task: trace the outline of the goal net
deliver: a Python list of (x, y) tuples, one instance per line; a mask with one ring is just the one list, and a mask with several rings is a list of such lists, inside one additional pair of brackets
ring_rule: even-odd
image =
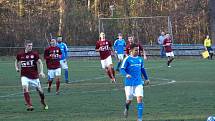
[(133, 35), (135, 39), (135, 41), (137, 41), (143, 44), (150, 45), (156, 44), (157, 43), (157, 39), (160, 34), (162, 31), (170, 33), (172, 36), (173, 37), (172, 33), (172, 29), (170, 17), (168, 16), (155, 16), (151, 17), (135, 17), (115, 18), (99, 18), (99, 32), (103, 32), (106, 34), (106, 38), (111, 40), (115, 40), (117, 38), (117, 34), (121, 32), (126, 40), (128, 35)]

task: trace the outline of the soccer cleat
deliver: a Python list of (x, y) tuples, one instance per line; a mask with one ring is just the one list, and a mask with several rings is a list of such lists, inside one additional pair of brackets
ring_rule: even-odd
[(112, 78), (111, 81), (112, 83), (116, 83), (116, 79), (114, 78)]
[(172, 66), (169, 65), (168, 67), (170, 68)]
[(43, 109), (46, 110), (48, 110), (48, 105), (44, 105)]
[(61, 93), (58, 91), (57, 90), (56, 95), (59, 95)]
[(34, 110), (33, 106), (28, 106), (27, 109), (27, 111), (33, 111)]

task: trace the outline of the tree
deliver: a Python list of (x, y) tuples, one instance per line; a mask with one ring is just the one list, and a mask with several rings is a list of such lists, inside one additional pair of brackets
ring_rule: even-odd
[(214, 8), (215, 4), (215, 0), (209, 0), (208, 4), (209, 10), (209, 23), (210, 27), (209, 25), (211, 37), (214, 41), (215, 39), (215, 6)]

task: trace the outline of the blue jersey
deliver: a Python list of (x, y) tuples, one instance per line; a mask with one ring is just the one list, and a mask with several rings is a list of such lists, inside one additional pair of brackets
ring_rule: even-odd
[(144, 61), (141, 57), (137, 56), (138, 57), (133, 57), (129, 55), (129, 56), (126, 57), (123, 61), (121, 68), (121, 72), (123, 76), (127, 76), (125, 75), (127, 74), (131, 75), (131, 78), (125, 78), (124, 82), (125, 84), (125, 86), (134, 86), (141, 85), (143, 84), (142, 73), (147, 81), (148, 79), (148, 78), (144, 68)]
[(57, 43), (57, 46), (61, 49), (62, 55), (61, 60), (63, 60), (67, 58), (67, 54), (68, 50), (67, 45), (65, 43), (61, 42), (62, 43)]
[(117, 51), (117, 54), (124, 54), (124, 49), (126, 46), (125, 40), (123, 39), (121, 40), (117, 39), (114, 44), (114, 50)]

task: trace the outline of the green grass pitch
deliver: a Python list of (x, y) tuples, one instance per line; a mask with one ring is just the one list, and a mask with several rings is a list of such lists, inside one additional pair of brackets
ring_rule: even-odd
[[(72, 84), (65, 84), (63, 79), (60, 88), (61, 92), (60, 95), (55, 95), (55, 85), (51, 93), (47, 93), (47, 88), (46, 79), (41, 79), (41, 81), (46, 97), (47, 102), (49, 106), (49, 110), (43, 111), (40, 103), (38, 94), (34, 91), (31, 91), (32, 100), (35, 110), (31, 112), (26, 111), (20, 81), (19, 74), (15, 72), (13, 59), (0, 61), (0, 121), (125, 121), (123, 115), (125, 95), (124, 94), (122, 77), (117, 72), (117, 78), (120, 88), (116, 88), (115, 84), (111, 84), (109, 80), (101, 68), (99, 60), (69, 60), (69, 74)], [(144, 115), (144, 121), (206, 121), (207, 117), (211, 115), (215, 115), (215, 61), (195, 59), (176, 59), (173, 63), (171, 68), (166, 67), (166, 62), (165, 58), (160, 60), (149, 60), (145, 61), (145, 67), (147, 68), (147, 72), (151, 81), (151, 86), (144, 87), (144, 93), (145, 97), (143, 98), (145, 106)], [(136, 100), (134, 100), (129, 111), (129, 116), (126, 121), (136, 121)]]

